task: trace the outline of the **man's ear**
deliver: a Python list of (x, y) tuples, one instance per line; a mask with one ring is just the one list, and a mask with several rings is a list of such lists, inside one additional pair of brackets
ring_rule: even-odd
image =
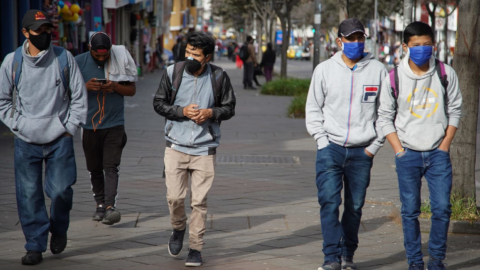
[(403, 43), (402, 44), (403, 50), (406, 54), (408, 52), (408, 48), (407, 44)]
[(22, 30), (23, 35), (24, 33), (25, 38), (29, 39), (29, 35), (30, 35), (28, 31), (24, 28)]
[(336, 39), (336, 43), (339, 49), (340, 48), (341, 50), (342, 46), (342, 43), (341, 38), (337, 37)]
[(210, 55), (207, 55), (206, 59), (206, 63), (210, 62), (212, 58), (212, 54), (208, 54)]

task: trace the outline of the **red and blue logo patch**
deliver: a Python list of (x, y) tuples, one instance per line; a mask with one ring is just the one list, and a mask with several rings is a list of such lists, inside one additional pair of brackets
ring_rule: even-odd
[(365, 85), (363, 87), (363, 95), (362, 102), (365, 103), (374, 103), (378, 94), (379, 86)]

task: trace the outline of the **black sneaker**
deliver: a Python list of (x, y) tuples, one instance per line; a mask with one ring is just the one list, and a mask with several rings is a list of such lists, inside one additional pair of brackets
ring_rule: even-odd
[(102, 221), (104, 217), (105, 213), (105, 206), (103, 205), (98, 205), (95, 212), (92, 217), (92, 220), (97, 221)]
[(356, 265), (353, 261), (353, 256), (342, 256), (342, 269), (349, 270), (357, 270), (357, 266)]
[(37, 251), (27, 251), (26, 255), (23, 258), (22, 256), (21, 263), (24, 265), (35, 265), (39, 263), (43, 260), (43, 258), (41, 253)]
[(187, 258), (186, 261), (185, 266), (197, 267), (202, 265), (203, 261), (202, 262), (201, 252), (193, 249), (189, 249), (189, 253)]
[(409, 270), (424, 270), (424, 264), (416, 264), (418, 265), (413, 264), (409, 266)]
[(183, 242), (184, 236), (186, 229), (185, 229), (182, 231), (176, 230), (174, 229), (171, 235), (170, 239), (168, 243), (168, 250), (170, 255), (174, 257), (177, 257), (179, 254), (183, 246)]
[(118, 211), (113, 207), (106, 209), (105, 214), (105, 216), (102, 222), (104, 224), (109, 225), (113, 225), (114, 223), (118, 223), (121, 219), (121, 215), (119, 211)]
[(320, 270), (341, 270), (341, 266), (340, 263), (336, 262), (332, 262), (326, 261), (322, 266), (317, 269)]
[(431, 257), (428, 261), (427, 268), (427, 270), (446, 270), (446, 264), (443, 263), (442, 260), (438, 260)]
[(50, 249), (53, 254), (59, 254), (63, 252), (67, 244), (67, 235), (61, 236), (56, 236), (52, 234), (50, 241)]

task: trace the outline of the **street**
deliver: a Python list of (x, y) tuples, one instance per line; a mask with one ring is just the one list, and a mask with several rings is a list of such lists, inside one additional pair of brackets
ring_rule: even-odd
[[(209, 193), (206, 244), (202, 252), (204, 262), (203, 269), (286, 269), (317, 269), (323, 262), (322, 241), (315, 181), (316, 143), (306, 130), (304, 119), (289, 119), (285, 113), (292, 97), (264, 96), (259, 94), (260, 90), (252, 91), (243, 90), (242, 83), (243, 70), (236, 69), (235, 63), (222, 59), (215, 62), (226, 70), (231, 78), (237, 96), (236, 117), (221, 124), (222, 137), (217, 154), (217, 163), (215, 180)], [(162, 174), (165, 145), (164, 132), (164, 119), (153, 111), (152, 100), (160, 79), (158, 70), (143, 77), (137, 83), (137, 94), (131, 98), (125, 97), (125, 125), (128, 141), (123, 153), (117, 208), (123, 215), (120, 223), (110, 226), (90, 220), (95, 208), (79, 132), (74, 138), (78, 173), (77, 182), (74, 186), (74, 201), (66, 251), (56, 256), (48, 250), (44, 254), (44, 260), (35, 269), (102, 270), (140, 270), (185, 269), (184, 263), (188, 252), (188, 236), (185, 236), (184, 248), (178, 258), (169, 257), (167, 243), (172, 231), (166, 198), (166, 188)], [(406, 269), (407, 265), (403, 242), (402, 227), (390, 218), (393, 205), (399, 205), (399, 199), (394, 158), (390, 147), (387, 143), (379, 152), (375, 159), (359, 234), (360, 244), (355, 256), (359, 269)], [(25, 253), (23, 246), (25, 242), (20, 226), (16, 208), (13, 162), (13, 136), (5, 126), (0, 125), (0, 173), (2, 177), (0, 184), (0, 270), (33, 269), (20, 264), (20, 259)], [(480, 269), (480, 235), (453, 234), (448, 237), (447, 259), (448, 269)], [(313, 73), (311, 61), (288, 61), (289, 75), (307, 78)], [(428, 233), (422, 233), (423, 253), (428, 256)], [(424, 182), (421, 198), (428, 199), (428, 191)], [(280, 73), (279, 60), (274, 71)], [(265, 82), (264, 77), (259, 77), (261, 84)]]

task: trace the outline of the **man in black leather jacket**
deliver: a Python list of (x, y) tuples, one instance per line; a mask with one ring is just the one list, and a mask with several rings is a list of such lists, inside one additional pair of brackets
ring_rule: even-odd
[(200, 266), (202, 262), (201, 251), (204, 244), (203, 237), (206, 230), (205, 224), (207, 211), (207, 194), (213, 182), (215, 171), (215, 154), (221, 137), (220, 128), (220, 121), (229, 119), (234, 116), (236, 100), (229, 77), (223, 69), (208, 63), (212, 58), (215, 45), (214, 40), (205, 34), (192, 32), (187, 36), (186, 61), (170, 66), (163, 75), (153, 102), (155, 111), (166, 118), (165, 133), (165, 138), (167, 142), (165, 153), (165, 174), (167, 190), (167, 198), (173, 230), (168, 246), (168, 250), (171, 256), (178, 257), (183, 246), (183, 239), (186, 229), (187, 219), (184, 202), (188, 189), (189, 177), (191, 181), (191, 204), (192, 212), (189, 224), (189, 252), (185, 266)]

